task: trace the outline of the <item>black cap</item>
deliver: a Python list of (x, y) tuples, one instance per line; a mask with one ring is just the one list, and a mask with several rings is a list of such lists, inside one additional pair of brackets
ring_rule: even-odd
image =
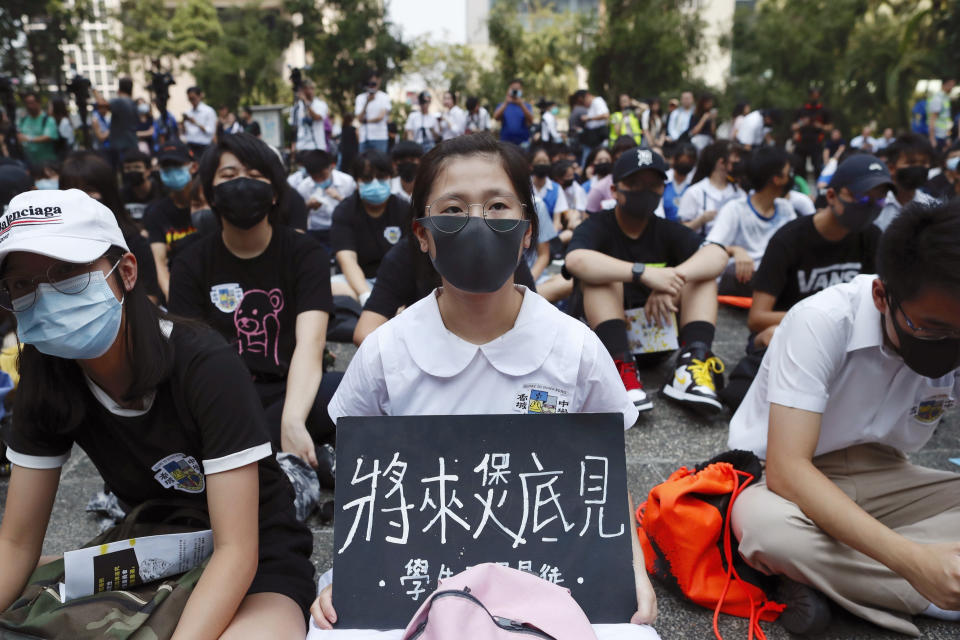
[(845, 159), (838, 167), (831, 179), (829, 187), (837, 191), (844, 187), (857, 196), (861, 196), (878, 185), (888, 185), (892, 189), (893, 183), (889, 171), (885, 163), (875, 156), (868, 154), (855, 154)]
[(34, 182), (29, 173), (23, 168), (15, 164), (4, 164), (0, 166), (0, 209), (8, 204), (13, 197), (23, 192), (30, 190), (34, 187)]
[(649, 149), (639, 148), (633, 148), (623, 153), (617, 160), (613, 169), (613, 182), (619, 182), (641, 170), (651, 170), (659, 172), (666, 182), (668, 166), (665, 160), (660, 154)]
[(185, 145), (178, 141), (170, 141), (163, 144), (160, 148), (157, 157), (160, 164), (168, 163), (181, 165), (189, 163), (194, 160), (191, 150)]

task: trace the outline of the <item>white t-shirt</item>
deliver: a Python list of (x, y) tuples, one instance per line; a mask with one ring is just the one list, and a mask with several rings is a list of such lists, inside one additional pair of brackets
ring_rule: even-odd
[(763, 145), (765, 129), (763, 114), (760, 110), (756, 110), (744, 115), (738, 126), (736, 135), (737, 141), (745, 145), (758, 146)]
[(404, 191), (401, 180), (399, 176), (394, 176), (390, 182), (391, 194), (396, 196), (406, 202), (411, 202), (411, 195)]
[(405, 130), (414, 134), (413, 140), (419, 144), (432, 147), (436, 142), (435, 133), (438, 137), (440, 134), (439, 120), (436, 114), (430, 113), (425, 114), (418, 110), (409, 113), (405, 126)]
[(667, 129), (667, 135), (674, 140), (678, 140), (689, 128), (691, 119), (695, 108), (685, 109), (678, 107), (668, 116)]
[(490, 116), (488, 111), (483, 107), (479, 107), (476, 114), (471, 113), (467, 113), (465, 123), (467, 133), (472, 133), (488, 131), (490, 130)]
[(356, 126), (358, 130), (358, 141), (363, 142), (369, 140), (388, 140), (388, 121), (392, 104), (388, 95), (382, 91), (378, 91), (371, 97), (366, 91), (357, 96), (355, 103), (355, 116), (359, 117), (362, 111), (368, 120), (382, 116), (386, 116), (377, 122), (371, 123), (361, 123), (357, 121)]
[(714, 221), (714, 225), (705, 241), (716, 243), (725, 247), (736, 246), (744, 248), (753, 260), (755, 266), (759, 266), (769, 240), (778, 229), (788, 222), (796, 218), (796, 213), (788, 200), (779, 198), (774, 201), (775, 212), (771, 218), (764, 218), (755, 209), (749, 197), (730, 200), (722, 207)]
[(850, 140), (850, 147), (856, 149), (862, 148), (865, 144), (869, 146), (871, 150), (878, 150), (878, 139), (871, 137), (866, 137), (859, 135)]
[(575, 179), (569, 188), (562, 190), (568, 203), (568, 208), (582, 212), (586, 211), (587, 194), (579, 183)]
[(557, 412), (582, 413), (623, 413), (625, 430), (632, 426), (639, 414), (628, 398), (612, 359), (592, 330), (523, 286), (516, 287), (525, 296), (513, 328), (495, 340), (480, 346), (462, 340), (445, 327), (438, 308), (437, 289), (374, 331), (359, 347), (329, 405), (329, 414), (335, 423), (342, 416), (408, 415), (461, 415), (529, 413), (530, 392), (543, 389), (556, 399)]
[(459, 136), (465, 133), (467, 117), (467, 112), (457, 105), (453, 105), (447, 113), (441, 115), (439, 124), (442, 137), (443, 140), (451, 139)]
[[(547, 178), (542, 189), (538, 189), (532, 185), (534, 195), (542, 199), (547, 206), (548, 212), (552, 219), (558, 214), (571, 208), (570, 207), (565, 194), (563, 188), (558, 185), (548, 178)], [(545, 195), (552, 190), (554, 185), (556, 185), (557, 191), (557, 197), (551, 210)]]
[[(888, 191), (885, 200), (885, 204), (874, 224), (884, 231), (899, 214), (902, 208), (893, 191)], [(922, 191), (916, 189), (913, 202), (917, 202), (930, 205), (937, 203), (937, 199)]]
[(74, 129), (69, 118), (65, 116), (58, 125), (58, 133), (61, 138), (65, 140), (67, 149), (72, 149), (75, 142), (75, 136)]
[(197, 107), (184, 112), (203, 127), (202, 131), (199, 125), (189, 121), (184, 121), (184, 133), (183, 140), (189, 144), (196, 144), (207, 145), (211, 143), (216, 132), (218, 118), (215, 110), (204, 102), (199, 102)]
[(326, 150), (324, 119), (328, 114), (328, 105), (319, 98), (315, 97), (310, 104), (310, 110), (322, 117), (315, 119), (311, 117), (304, 102), (299, 100), (291, 110), (289, 122), (291, 126), (297, 127), (296, 149), (300, 151), (305, 150)]
[[(587, 116), (588, 118), (600, 115), (609, 115), (609, 109), (604, 99), (595, 95), (588, 109)], [(599, 119), (597, 120), (588, 120), (585, 124), (586, 129), (594, 129), (608, 126), (608, 120)]]
[[(697, 218), (705, 211), (714, 210), (718, 212), (728, 202), (745, 195), (734, 183), (727, 183), (722, 190), (717, 189), (707, 177), (703, 179), (687, 188), (680, 200), (677, 212), (678, 220), (682, 222), (688, 222)], [(702, 233), (706, 235), (712, 228), (714, 223), (711, 221), (704, 225)]]
[(551, 112), (547, 111), (542, 114), (540, 127), (541, 141), (545, 143), (559, 143), (563, 141), (557, 129), (556, 118)]
[(730, 421), (729, 448), (753, 450), (761, 459), (766, 456), (770, 402), (821, 414), (821, 430), (814, 456), (865, 443), (881, 443), (905, 452), (918, 451), (933, 434), (945, 408), (953, 405), (958, 394), (958, 370), (937, 379), (926, 378), (907, 367), (902, 358), (885, 346), (881, 324), (882, 318), (872, 299), (873, 275), (860, 275), (848, 283), (833, 286), (796, 304), (781, 322), (763, 359), (760, 369), (743, 402)]
[(787, 195), (787, 199), (798, 216), (803, 216), (812, 215), (816, 212), (816, 208), (812, 199), (808, 196), (796, 190), (790, 190)]

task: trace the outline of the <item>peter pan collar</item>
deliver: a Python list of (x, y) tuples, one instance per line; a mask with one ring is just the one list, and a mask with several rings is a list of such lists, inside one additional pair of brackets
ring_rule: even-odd
[(558, 332), (559, 322), (549, 320), (549, 313), (558, 312), (545, 299), (517, 284), (517, 290), (524, 296), (520, 311), (513, 327), (501, 336), (483, 345), (473, 345), (450, 332), (443, 323), (437, 300), (437, 290), (400, 315), (404, 320), (401, 336), (411, 357), (419, 369), (432, 376), (448, 378), (460, 374), (477, 356), (478, 351), (498, 372), (512, 376), (528, 375), (541, 367), (552, 349)]

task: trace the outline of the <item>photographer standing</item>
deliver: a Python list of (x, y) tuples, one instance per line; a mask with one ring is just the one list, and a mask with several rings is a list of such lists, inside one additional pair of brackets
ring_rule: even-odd
[(311, 150), (327, 151), (327, 146), (324, 127), (324, 120), (328, 113), (328, 106), (324, 101), (315, 96), (315, 83), (308, 78), (304, 78), (297, 93), (297, 99), (290, 113), (290, 125), (296, 128), (296, 139), (293, 151), (297, 154)]
[(203, 93), (199, 87), (194, 86), (187, 89), (187, 96), (192, 108), (183, 114), (181, 126), (183, 134), (183, 140), (188, 146), (194, 158), (200, 158), (204, 150), (213, 140), (218, 120), (217, 115), (213, 108), (202, 101)]
[(522, 100), (523, 92), (523, 82), (517, 77), (510, 84), (504, 102), (500, 103), (495, 110), (493, 118), (501, 122), (500, 140), (523, 146), (530, 140), (530, 126), (533, 122), (534, 118), (531, 105)]

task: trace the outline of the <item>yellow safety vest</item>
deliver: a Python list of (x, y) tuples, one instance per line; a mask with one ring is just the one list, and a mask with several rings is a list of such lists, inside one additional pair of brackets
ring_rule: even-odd
[(610, 134), (609, 138), (611, 147), (621, 135), (631, 135), (625, 131), (628, 129), (633, 133), (633, 137), (638, 146), (642, 144), (642, 128), (635, 112), (629, 111), (626, 119), (623, 112), (617, 112), (612, 114), (610, 120)]

